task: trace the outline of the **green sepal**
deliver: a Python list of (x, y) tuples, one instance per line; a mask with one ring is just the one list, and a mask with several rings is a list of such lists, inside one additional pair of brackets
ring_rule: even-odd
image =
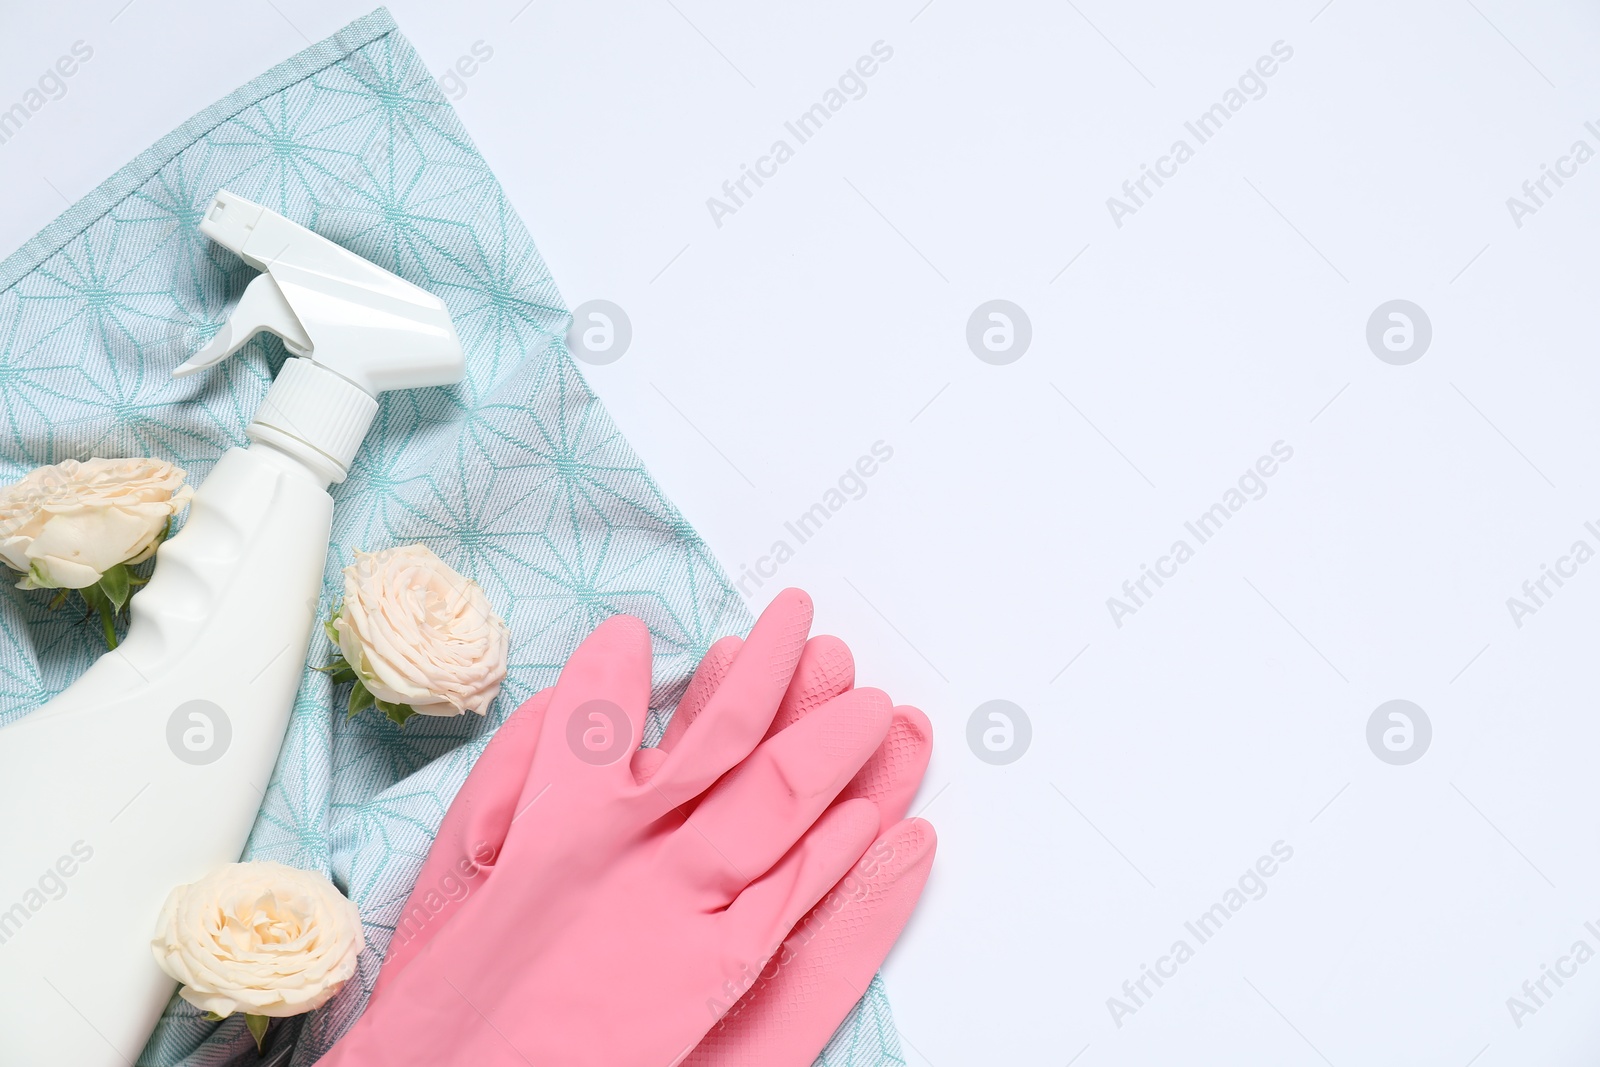
[(379, 699), (357, 678), (349, 696), (347, 717), (352, 717), (369, 708), (374, 707), (397, 725), (403, 727), (407, 721), (417, 713), (411, 706)]
[(115, 611), (120, 612), (131, 596), (130, 573), (126, 564), (117, 564), (104, 572), (97, 585), (111, 603)]
[(229, 1017), (212, 1011), (207, 1011), (204, 1016), (206, 1021), (215, 1022), (225, 1021)]
[(63, 588), (58, 589), (48, 605), (48, 610), (58, 610), (66, 601), (72, 590)]
[(81, 588), (78, 592), (90, 609), (98, 609), (102, 604), (106, 603), (104, 591), (97, 584)]
[(358, 682), (352, 687), (348, 702), (348, 717), (353, 717), (365, 709), (374, 705), (376, 701), (372, 693), (363, 685)]
[(329, 675), (331, 684), (340, 685), (357, 681), (359, 677), (347, 662), (340, 661), (323, 667), (313, 667), (312, 669)]
[(102, 634), (108, 649), (115, 649), (118, 644), (115, 627), (115, 609), (106, 593), (98, 583), (78, 590), (86, 604), (98, 614), (102, 625)]
[(335, 624), (342, 611), (342, 600), (334, 604), (329, 617), (323, 624), (324, 631), (329, 640), (336, 648), (340, 648), (340, 636)]
[(399, 703), (393, 703), (374, 698), (375, 706), (400, 727), (404, 727), (407, 721), (417, 713), (411, 706)]
[(265, 1040), (270, 1022), (270, 1018), (266, 1016), (246, 1013), (245, 1020), (248, 1029), (255, 1040), (258, 1055), (263, 1053)]
[(336, 655), (334, 661), (324, 667), (315, 667), (311, 669), (330, 675), (330, 680), (333, 685), (338, 685), (358, 681), (359, 676), (352, 666), (340, 655)]

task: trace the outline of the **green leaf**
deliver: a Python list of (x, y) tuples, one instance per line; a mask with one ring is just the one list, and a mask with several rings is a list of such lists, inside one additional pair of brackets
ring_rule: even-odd
[(357, 681), (359, 676), (346, 662), (340, 661), (321, 667), (312, 667), (313, 670), (330, 675), (331, 684), (336, 686)]
[(246, 1024), (255, 1041), (259, 1054), (263, 1053), (265, 1039), (270, 1022), (269, 1017), (246, 1013), (245, 1018)]
[(352, 717), (369, 707), (374, 705), (375, 699), (372, 693), (363, 685), (358, 683), (352, 687), (348, 703), (348, 717)]
[(337, 685), (357, 681), (359, 676), (354, 669), (342, 655), (336, 654), (334, 660), (326, 666), (320, 667), (315, 667), (311, 669), (330, 675), (332, 684)]
[(415, 710), (409, 705), (374, 699), (374, 702), (378, 709), (399, 726), (403, 728), (408, 720), (416, 714)]
[(342, 613), (342, 600), (334, 604), (329, 617), (323, 624), (324, 631), (330, 641), (337, 649), (340, 645), (340, 637), (335, 623)]
[(104, 601), (104, 592), (95, 584), (78, 590), (79, 594), (91, 610), (96, 610)]
[(114, 611), (120, 611), (127, 602), (131, 593), (129, 568), (124, 564), (117, 564), (105, 572), (97, 584), (113, 606)]
[(102, 634), (108, 649), (115, 649), (118, 644), (115, 627), (115, 610), (106, 594), (97, 584), (79, 590), (80, 594), (88, 606), (98, 613), (102, 626)]

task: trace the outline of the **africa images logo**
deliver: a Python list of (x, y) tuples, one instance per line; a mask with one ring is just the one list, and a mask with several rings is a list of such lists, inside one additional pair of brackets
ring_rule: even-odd
[(29, 886), (13, 904), (0, 913), (0, 946), (7, 944), (20, 933), (33, 916), (52, 902), (61, 900), (68, 892), (68, 880), (77, 873), (82, 865), (92, 859), (95, 850), (84, 841), (80, 839), (71, 845), (70, 852), (59, 857), (39, 875), (34, 885)]
[(73, 42), (68, 55), (63, 55), (39, 76), (35, 85), (28, 88), (17, 102), (8, 107), (0, 106), (0, 144), (5, 144), (19, 133), (23, 125), (44, 108), (48, 102), (61, 99), (68, 93), (67, 80), (77, 73), (81, 65), (88, 62), (94, 55), (94, 49), (83, 40)]
[(1294, 55), (1294, 48), (1281, 39), (1271, 45), (1270, 54), (1261, 56), (1239, 76), (1235, 85), (1225, 90), (1220, 99), (1184, 125), (1185, 130), (1194, 140), (1194, 145), (1181, 136), (1172, 143), (1167, 153), (1157, 157), (1154, 167), (1141, 163), (1140, 175), (1124, 182), (1121, 189), (1123, 197), (1107, 197), (1106, 206), (1115, 228), (1122, 229), (1125, 217), (1136, 214), (1167, 181), (1177, 177), (1180, 167), (1195, 157), (1197, 148), (1215, 137), (1229, 120), (1251, 101), (1261, 99), (1268, 93), (1268, 82)]
[(816, 136), (833, 116), (841, 111), (849, 101), (862, 99), (868, 93), (868, 82), (894, 55), (894, 48), (881, 39), (872, 44), (869, 55), (863, 55), (841, 73), (836, 82), (823, 93), (820, 100), (783, 125), (788, 136), (775, 139), (766, 153), (756, 159), (753, 166), (741, 163), (739, 176), (724, 181), (721, 189), (722, 197), (707, 197), (706, 204), (711, 219), (718, 229), (722, 228), (724, 218), (737, 213), (767, 181), (777, 176), (780, 167), (794, 158), (797, 149)]

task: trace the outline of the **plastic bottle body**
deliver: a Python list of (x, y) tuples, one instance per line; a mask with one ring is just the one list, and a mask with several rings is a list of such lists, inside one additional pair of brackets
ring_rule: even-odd
[(159, 550), (154, 579), (133, 598), (128, 638), (46, 706), (0, 731), (0, 808), (7, 816), (0, 834), (0, 1062), (10, 1067), (68, 1063), (89, 1067), (133, 1063), (176, 986), (155, 965), (149, 945), (167, 892), (239, 857), (268, 787), (297, 693), (316, 616), (331, 527), (332, 503), (322, 478), (273, 448), (230, 449), (196, 493), (185, 528)]

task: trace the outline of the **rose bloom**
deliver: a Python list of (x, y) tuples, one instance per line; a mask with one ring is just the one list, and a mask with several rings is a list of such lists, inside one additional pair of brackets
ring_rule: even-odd
[(185, 482), (186, 471), (165, 462), (146, 458), (94, 459), (81, 462), (72, 460), (35, 469), (18, 482), (0, 491), (0, 559), (25, 575), (18, 588), (86, 588), (98, 582), (106, 570), (122, 563), (138, 563), (150, 558), (170, 517), (186, 508), (194, 492)]
[(505, 676), (509, 642), (507, 625), (494, 613), (479, 585), (454, 571), (424, 545), (409, 545), (371, 553), (355, 552), (356, 562), (345, 570), (345, 598), (335, 625), (342, 654), (376, 699), (409, 706), (422, 715), (453, 716), (469, 710), (483, 715), (497, 695)]
[(194, 883), (174, 888), (165, 902), (151, 946), (159, 967), (182, 984), (179, 996), (196, 1007), (225, 1017), (236, 1011), (270, 1017), (286, 1017), (312, 1011), (330, 1000), (354, 973), (364, 941), (358, 909), (322, 874), (270, 862), (228, 864)]

